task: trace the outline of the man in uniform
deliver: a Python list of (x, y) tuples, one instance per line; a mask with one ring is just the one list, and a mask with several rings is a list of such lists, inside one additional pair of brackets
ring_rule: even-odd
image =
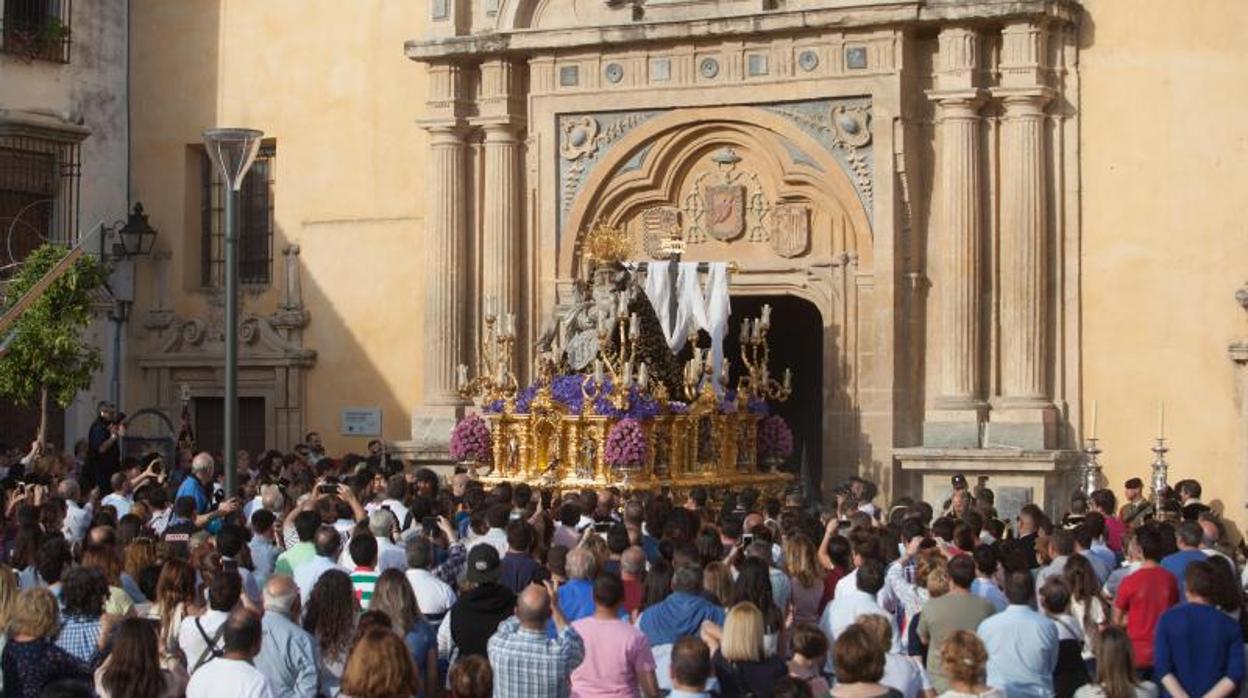
[(1128, 528), (1136, 528), (1154, 517), (1155, 513), (1154, 505), (1142, 496), (1143, 484), (1140, 478), (1134, 477), (1124, 483), (1126, 501), (1119, 513), (1119, 518)]

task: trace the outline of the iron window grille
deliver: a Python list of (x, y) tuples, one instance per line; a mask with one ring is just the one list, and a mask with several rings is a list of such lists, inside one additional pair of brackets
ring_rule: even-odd
[[(238, 261), (239, 282), (246, 285), (269, 285), (271, 280), (274, 202), (275, 144), (271, 141), (264, 141), (261, 146), (256, 159), (243, 181), (239, 194), (238, 214), (239, 218)], [(200, 151), (202, 179), (201, 242), (201, 285), (206, 288), (221, 288), (224, 284), (224, 203), (225, 187), (220, 175), (205, 152)]]
[(71, 36), (71, 0), (4, 0), (0, 29), (0, 51), (19, 56), (31, 61), (40, 60), (62, 63), (70, 62)]
[(0, 137), (0, 274), (6, 277), (29, 253), (47, 241), (68, 246), (77, 241), (77, 219), (79, 206), (80, 150), (78, 143), (61, 142), (33, 137), (9, 135)]

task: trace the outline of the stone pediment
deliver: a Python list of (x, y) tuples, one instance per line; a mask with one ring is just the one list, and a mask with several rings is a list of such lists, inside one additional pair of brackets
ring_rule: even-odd
[[(198, 317), (176, 321), (172, 332), (156, 352), (139, 356), (140, 365), (145, 367), (163, 364), (200, 364), (224, 358), (224, 327), (210, 319)], [(278, 328), (281, 321), (252, 314), (244, 317), (239, 324), (239, 355), (241, 364), (276, 364), (310, 366), (316, 361), (316, 351), (302, 347), (286, 339)]]

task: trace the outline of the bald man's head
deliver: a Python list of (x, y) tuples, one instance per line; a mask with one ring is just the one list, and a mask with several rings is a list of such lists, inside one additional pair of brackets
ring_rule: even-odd
[(517, 601), (516, 608), (516, 618), (526, 627), (532, 629), (544, 629), (551, 615), (551, 603), (549, 595), (545, 588), (537, 585), (530, 585), (522, 591)]
[(273, 576), (266, 582), (264, 590), (264, 610), (274, 612), (290, 617), (295, 616), (298, 610), (299, 600), (299, 590), (292, 578), (282, 575)]
[(322, 557), (337, 558), (340, 551), (341, 543), (341, 539), (339, 533), (332, 526), (322, 525), (317, 531), (314, 540), (315, 550), (317, 555)]

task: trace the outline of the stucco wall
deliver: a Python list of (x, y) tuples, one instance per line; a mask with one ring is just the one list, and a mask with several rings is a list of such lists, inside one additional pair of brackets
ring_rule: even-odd
[[(135, 0), (132, 28), (135, 45), (133, 108), (136, 197), (143, 198), (162, 237), (157, 245), (173, 252), (169, 278), (175, 312), (186, 318), (207, 312), (207, 296), (198, 290), (199, 224), (197, 178), (188, 167), (203, 130), (214, 126), (256, 127), (276, 141), (274, 283), (268, 291), (244, 296), (242, 312), (272, 313), (284, 278), (281, 251), (290, 242), (301, 245), (303, 299), (311, 314), (303, 344), (319, 353), (308, 383), (308, 429), (322, 431), (330, 451), (364, 450), (366, 440), (339, 437), (339, 411), (344, 407), (381, 407), (386, 439), (408, 439), (411, 407), (418, 392), (420, 275), (427, 273), (422, 257), (420, 206), (425, 154), (424, 135), (415, 123), (423, 101), (423, 70), (404, 57), (402, 47), (419, 23), (423, 4), (374, 0), (346, 3), (330, 0), (170, 3), (163, 0)], [(147, 264), (139, 287), (150, 295), (151, 264)], [(151, 349), (153, 340), (141, 338), (135, 344)]]
[(1248, 56), (1241, 44), (1248, 31), (1248, 4), (1235, 0), (1213, 0), (1189, 6), (1161, 0), (1087, 0), (1081, 59), (1082, 97), (1083, 319), (1084, 415), (1090, 421), (1092, 400), (1099, 402), (1099, 426), (1107, 478), (1118, 492), (1126, 477), (1148, 477), (1160, 401), (1166, 404), (1166, 435), (1172, 442), (1170, 481), (1193, 476), (1204, 484), (1206, 501), (1220, 501), (1242, 523), (1248, 474), (1242, 470), (1233, 363), (1227, 357), (1227, 343), (1245, 335), (1245, 316), (1233, 296), (1248, 276), (1248, 131), (1243, 114), (1248, 106)]
[[(27, 59), (0, 53), (0, 109), (43, 112), (90, 129), (91, 133), (81, 144), (79, 231), (84, 234), (102, 222), (110, 223), (126, 215), (127, 128), (126, 115), (126, 4), (122, 2), (81, 2), (73, 4), (71, 61), (67, 64)], [(66, 445), (86, 435), (98, 401), (108, 398), (112, 350), (113, 325), (101, 317), (87, 329), (87, 339), (103, 348), (104, 370), (97, 374), (91, 388), (81, 393), (66, 413)]]

